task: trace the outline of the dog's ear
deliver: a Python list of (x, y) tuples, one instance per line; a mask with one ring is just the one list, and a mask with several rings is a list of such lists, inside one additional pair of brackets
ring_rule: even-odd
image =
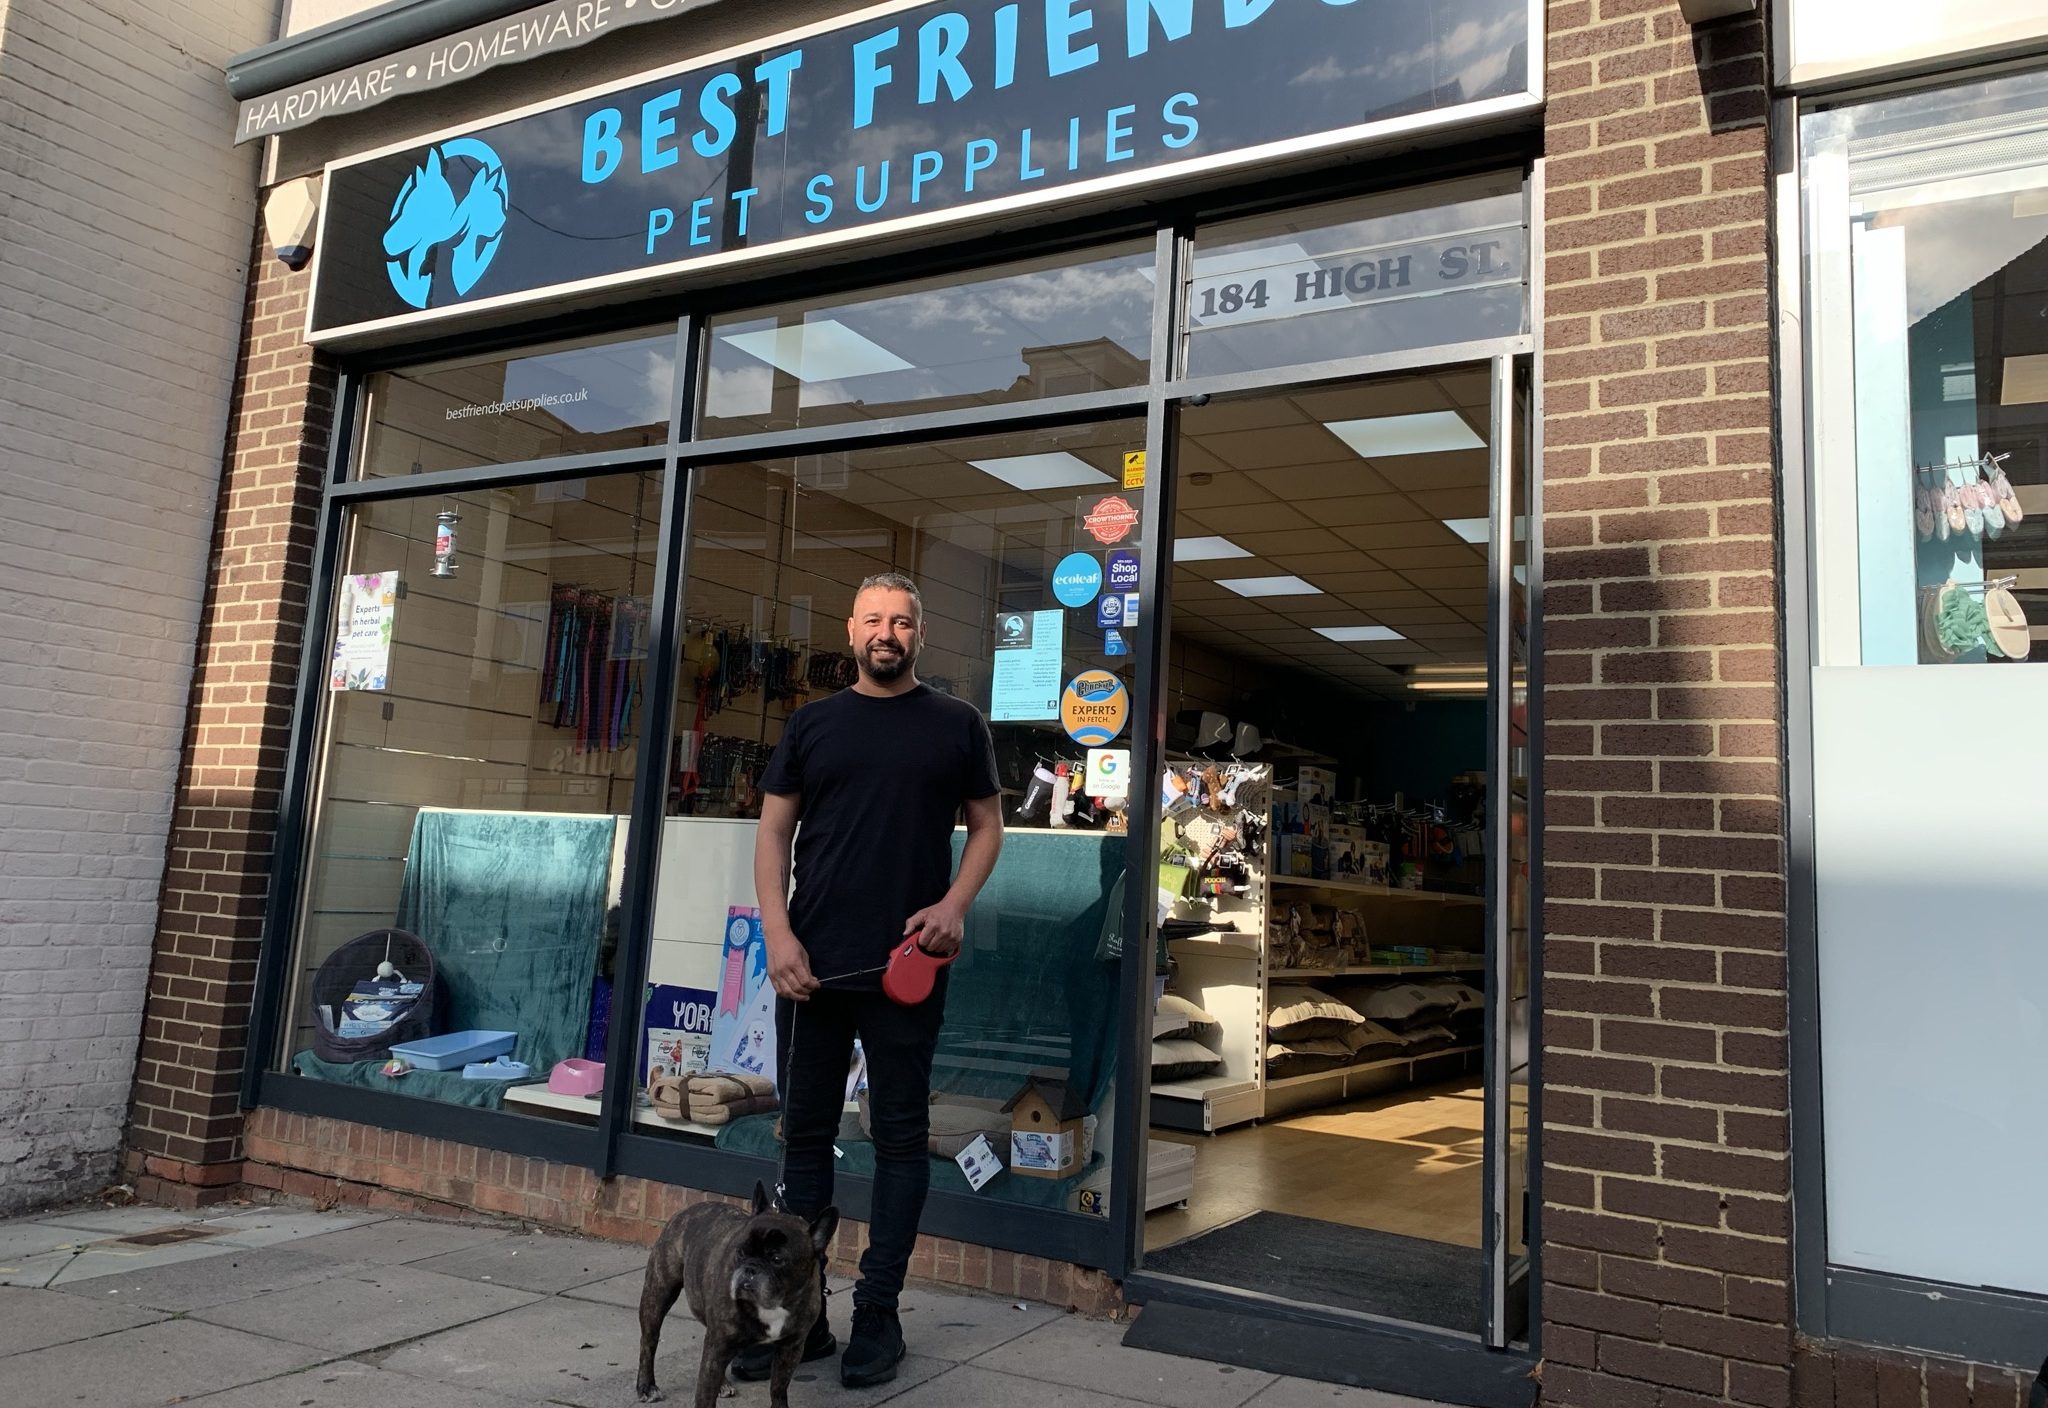
[(764, 1183), (757, 1182), (753, 1197), (752, 1208), (753, 1215), (758, 1216), (767, 1210), (769, 1203), (769, 1197)]
[(810, 1223), (810, 1237), (813, 1251), (822, 1257), (830, 1246), (839, 1224), (840, 1215), (836, 1207), (828, 1207)]

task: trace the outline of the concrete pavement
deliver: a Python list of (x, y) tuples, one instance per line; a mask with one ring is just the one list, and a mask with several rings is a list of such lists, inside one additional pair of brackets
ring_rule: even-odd
[[(537, 1403), (603, 1408), (632, 1405), (642, 1250), (495, 1222), (440, 1222), (363, 1213), (236, 1205), (193, 1212), (134, 1206), (73, 1208), (0, 1223), (0, 1381), (8, 1404), (133, 1408), (528, 1408)], [(905, 1296), (902, 1319), (913, 1352), (895, 1384), (855, 1393), (840, 1388), (831, 1362), (805, 1367), (791, 1393), (792, 1405), (889, 1403), (904, 1408), (1133, 1408), (1433, 1408), (1421, 1402), (1123, 1348), (1122, 1327), (996, 1299), (915, 1287)], [(700, 1338), (697, 1325), (679, 1308), (665, 1330), (658, 1374), (670, 1402), (689, 1402)], [(724, 1401), (733, 1408), (766, 1408), (766, 1385), (751, 1385)], [(834, 1297), (834, 1324), (844, 1335), (847, 1301)]]

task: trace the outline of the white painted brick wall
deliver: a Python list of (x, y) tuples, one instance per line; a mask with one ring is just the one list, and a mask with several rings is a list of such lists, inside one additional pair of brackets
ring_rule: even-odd
[(108, 1181), (118, 1155), (139, 1035), (241, 317), (248, 248), (256, 217), (254, 149), (230, 149), (234, 112), (221, 75), (226, 59), (275, 37), (277, 0), (0, 0), (0, 1042), (0, 1214), (91, 1193)]

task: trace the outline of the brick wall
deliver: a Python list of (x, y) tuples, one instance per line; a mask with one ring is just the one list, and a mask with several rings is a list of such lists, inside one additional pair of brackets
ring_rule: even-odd
[(243, 353), (230, 423), (176, 804), (130, 1120), (127, 1168), (156, 1182), (224, 1186), (239, 1179), (241, 1119), (237, 1099), (298, 665), (318, 506), (333, 409), (334, 373), (301, 339), (309, 276), (292, 273), (259, 249), (249, 283)]
[(113, 1176), (135, 1059), (207, 558), (254, 209), (253, 151), (228, 148), (233, 109), (219, 71), (227, 56), (269, 40), (274, 9), (262, 0), (177, 0), (117, 7), (0, 0), (0, 502), (0, 682), (0, 1092), (0, 1214), (92, 1193)]
[(1551, 0), (1545, 329), (1545, 809), (1544, 1378), (1546, 1402), (1620, 1408), (1790, 1403), (1792, 1390), (1785, 895), (1765, 158), (1765, 34), (1753, 18), (1689, 29), (1673, 0)]
[[(385, 1131), (348, 1122), (264, 1109), (250, 1112), (242, 1194), (433, 1215), (489, 1212), (616, 1240), (648, 1245), (671, 1216), (690, 1204), (714, 1199), (717, 1195), (633, 1177), (600, 1180), (588, 1170), (421, 1136)], [(1115, 1314), (1122, 1304), (1116, 1285), (1099, 1272), (1039, 1257), (920, 1236), (909, 1269), (913, 1279), (1032, 1300), (1095, 1315)], [(866, 1245), (866, 1225), (843, 1221), (831, 1255), (837, 1270), (852, 1271)], [(151, 1184), (143, 1192), (191, 1200), (198, 1190)]]

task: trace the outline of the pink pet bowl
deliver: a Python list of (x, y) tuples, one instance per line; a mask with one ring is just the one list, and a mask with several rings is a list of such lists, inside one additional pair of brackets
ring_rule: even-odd
[(551, 1093), (584, 1097), (595, 1097), (601, 1095), (604, 1082), (605, 1064), (581, 1058), (568, 1058), (555, 1065), (548, 1078), (547, 1087)]

